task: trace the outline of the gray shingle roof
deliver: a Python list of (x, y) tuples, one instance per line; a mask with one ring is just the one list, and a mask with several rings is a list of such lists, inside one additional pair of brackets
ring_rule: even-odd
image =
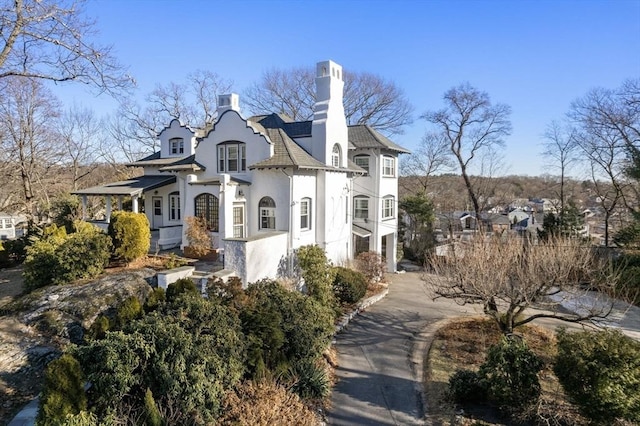
[(353, 145), (356, 148), (380, 148), (389, 150), (400, 153), (410, 153), (410, 151), (392, 142), (386, 137), (368, 125), (353, 125), (348, 127), (348, 135), (349, 143)]
[(152, 166), (162, 167), (176, 162), (187, 158), (189, 157), (174, 157), (160, 158), (160, 150), (140, 160), (131, 163), (127, 163), (126, 165), (135, 167)]
[(266, 131), (268, 137), (274, 145), (274, 154), (269, 158), (249, 166), (249, 169), (280, 168), (288, 167), (308, 169), (327, 169), (328, 166), (317, 160), (310, 155), (302, 148), (298, 145), (287, 135), (283, 129), (279, 128), (267, 128)]
[(206, 167), (196, 161), (195, 160), (195, 154), (187, 157), (182, 158), (166, 166), (164, 166), (159, 169), (161, 171), (169, 171), (192, 170), (196, 171), (199, 170), (206, 170)]
[[(348, 127), (348, 136), (350, 148), (379, 148), (401, 153), (410, 153), (410, 151), (396, 144), (373, 128), (367, 125), (353, 125)], [(260, 125), (266, 129), (282, 129), (292, 139), (311, 136), (312, 125), (312, 121), (305, 121), (295, 122), (289, 117), (283, 114), (275, 114), (254, 116), (247, 120)]]
[(144, 175), (124, 181), (114, 182), (99, 186), (74, 191), (73, 194), (86, 195), (138, 195), (144, 192), (168, 185), (176, 182), (176, 176), (168, 175)]
[(311, 132), (312, 122), (310, 121), (295, 122), (288, 116), (284, 114), (275, 114), (263, 115), (251, 117), (247, 120), (256, 123), (267, 129), (269, 128), (273, 129), (278, 128), (283, 129), (289, 137), (294, 138), (307, 137), (311, 136)]
[(289, 168), (299, 169), (322, 170), (332, 170), (356, 173), (364, 173), (364, 170), (350, 161), (347, 168), (335, 168), (327, 165), (314, 158), (301, 147), (291, 139), (283, 129), (279, 128), (271, 129), (266, 129), (267, 135), (274, 145), (274, 155), (268, 159), (259, 162), (250, 166), (249, 169)]

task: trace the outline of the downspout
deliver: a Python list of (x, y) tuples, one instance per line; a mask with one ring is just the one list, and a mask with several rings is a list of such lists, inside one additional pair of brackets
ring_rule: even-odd
[(287, 247), (288, 267), (290, 274), (293, 269), (293, 220), (295, 203), (293, 190), (294, 190), (293, 178), (294, 172), (293, 167), (290, 175), (286, 173), (286, 169), (281, 171), (289, 178), (290, 209), (289, 216), (289, 222), (288, 229), (289, 229), (287, 241)]

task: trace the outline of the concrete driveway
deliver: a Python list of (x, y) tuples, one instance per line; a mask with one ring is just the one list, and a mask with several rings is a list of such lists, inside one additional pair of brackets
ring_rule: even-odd
[(459, 306), (449, 300), (439, 299), (434, 302), (421, 281), (419, 272), (390, 275), (389, 295), (354, 319), (335, 339), (339, 366), (336, 372), (338, 380), (331, 397), (332, 407), (328, 415), (328, 424), (335, 425), (412, 425), (424, 424), (425, 407), (422, 398), (422, 361), (432, 335), (446, 318), (479, 314), (474, 306)]
[[(425, 424), (426, 401), (423, 401), (422, 385), (423, 381), (423, 359), (436, 330), (453, 317), (482, 315), (481, 307), (477, 305), (460, 306), (447, 299), (432, 300), (434, 296), (424, 287), (420, 272), (408, 272), (403, 274), (390, 275), (391, 282), (388, 295), (352, 321), (335, 339), (339, 366), (336, 371), (338, 381), (333, 390), (331, 401), (332, 407), (328, 413), (327, 420), (330, 425), (416, 425)], [(625, 334), (640, 340), (640, 309), (623, 303), (616, 303), (609, 326), (619, 327)], [(572, 324), (550, 319), (538, 319), (533, 323), (552, 329), (562, 326), (577, 330), (583, 327), (578, 324)]]

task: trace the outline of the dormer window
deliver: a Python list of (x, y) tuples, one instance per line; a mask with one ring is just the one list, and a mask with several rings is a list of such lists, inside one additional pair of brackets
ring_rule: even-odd
[(183, 154), (184, 152), (184, 142), (183, 138), (173, 138), (169, 140), (170, 152), (172, 154)]
[(234, 173), (246, 171), (246, 144), (239, 142), (226, 142), (218, 145), (218, 173)]
[(338, 144), (334, 144), (332, 151), (331, 159), (331, 163), (333, 167), (340, 167), (341, 161), (341, 152), (340, 147)]

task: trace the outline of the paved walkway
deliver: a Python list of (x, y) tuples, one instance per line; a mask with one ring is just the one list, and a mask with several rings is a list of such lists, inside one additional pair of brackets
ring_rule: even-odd
[(455, 316), (474, 315), (478, 313), (473, 306), (459, 306), (449, 300), (439, 299), (434, 302), (424, 287), (418, 271), (392, 275), (388, 296), (354, 319), (350, 324), (336, 339), (339, 366), (336, 372), (338, 380), (332, 394), (332, 407), (328, 415), (328, 424), (333, 425), (415, 425), (424, 424), (424, 409), (422, 397), (422, 361), (431, 336), (440, 325), (441, 320)]

